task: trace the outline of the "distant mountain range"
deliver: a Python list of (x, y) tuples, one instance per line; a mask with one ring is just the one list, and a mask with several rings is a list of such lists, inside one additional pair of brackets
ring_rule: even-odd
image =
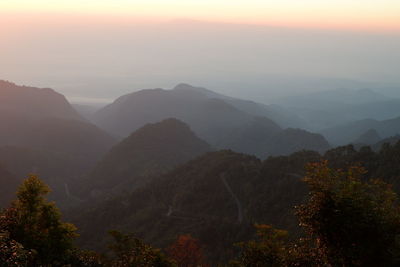
[[(180, 234), (191, 234), (206, 246), (205, 255), (213, 262), (225, 262), (233, 256), (232, 243), (254, 238), (254, 223), (266, 223), (289, 230), (296, 235), (301, 235), (293, 214), (293, 206), (301, 204), (307, 196), (306, 186), (301, 180), (305, 173), (304, 165), (325, 159), (334, 168), (344, 168), (350, 164), (359, 163), (368, 170), (366, 178), (379, 177), (392, 184), (396, 192), (400, 192), (399, 172), (400, 132), (400, 113), (391, 119), (375, 119), (397, 114), (397, 99), (391, 100), (370, 90), (347, 91), (338, 90), (284, 100), (280, 105), (265, 105), (222, 95), (203, 88), (181, 84), (170, 90), (149, 89), (122, 96), (109, 105), (93, 113), (91, 108), (77, 106), (86, 118), (78, 114), (65, 98), (53, 90), (22, 86), (0, 80), (0, 209), (10, 201), (22, 179), (29, 173), (37, 174), (54, 189), (51, 197), (80, 228), (80, 244), (88, 248), (98, 248), (106, 243), (105, 232), (111, 228), (134, 233), (152, 244), (164, 248)], [(305, 130), (310, 126), (333, 125), (315, 133)], [(327, 150), (332, 145), (355, 144)]]
[(333, 127), (342, 124), (365, 119), (385, 120), (400, 116), (400, 99), (395, 99), (387, 97), (372, 90), (368, 89), (353, 90), (347, 89), (338, 89), (287, 97), (276, 102), (277, 103), (294, 113), (305, 122), (303, 126), (307, 129), (315, 131), (319, 131), (323, 129)]
[[(297, 150), (306, 149), (314, 149), (321, 151), (328, 149), (329, 145), (322, 136), (302, 131), (292, 129), (287, 132), (280, 125), (288, 124), (289, 119), (293, 122), (298, 121), (296, 117), (279, 111), (270, 107), (253, 102), (241, 100), (217, 94), (204, 88), (193, 87), (186, 84), (180, 84), (171, 90), (157, 89), (149, 89), (122, 96), (109, 105), (95, 113), (93, 122), (100, 127), (116, 135), (125, 136), (148, 123), (154, 123), (170, 117), (179, 119), (188, 124), (193, 131), (201, 138), (217, 149), (234, 149), (235, 151), (249, 153), (264, 158), (270, 155), (275, 155), (291, 153)], [(280, 118), (277, 123), (269, 117)], [(291, 140), (285, 139), (287, 136)]]
[(272, 105), (267, 105), (248, 100), (245, 100), (224, 95), (217, 93), (202, 87), (195, 87), (188, 84), (179, 84), (172, 90), (179, 91), (194, 91), (201, 92), (209, 98), (220, 99), (229, 104), (242, 111), (254, 116), (266, 117), (272, 120), (277, 123), (280, 127), (285, 128), (289, 127), (296, 128), (303, 128), (306, 122), (299, 117), (294, 113), (280, 106), (271, 104)]
[(357, 105), (376, 102), (380, 102), (389, 100), (391, 99), (381, 94), (377, 93), (370, 89), (361, 89), (357, 90), (351, 89), (335, 89), (333, 90), (329, 90), (310, 93), (292, 96), (283, 98), (278, 101), (277, 100), (277, 104), (281, 104), (285, 106), (292, 107), (309, 107), (311, 106), (315, 108), (328, 109), (337, 108), (337, 105)]
[(386, 138), (400, 134), (400, 117), (392, 119), (379, 121), (378, 120), (368, 119), (356, 121), (348, 123), (334, 127), (322, 130), (321, 133), (334, 145), (343, 145), (353, 143), (362, 135), (371, 130), (375, 130), (378, 135), (382, 138)]
[[(236, 152), (254, 155), (263, 160), (271, 156), (288, 155), (299, 150), (311, 150), (323, 152), (330, 148), (328, 141), (333, 145), (353, 143), (359, 146), (368, 144), (374, 147), (382, 147), (383, 139), (393, 142), (400, 131), (400, 117), (388, 120), (368, 119), (354, 120), (360, 116), (383, 117), (400, 113), (400, 108), (396, 99), (389, 99), (370, 90), (334, 90), (288, 98), (275, 105), (267, 105), (222, 95), (201, 87), (181, 83), (171, 90), (149, 89), (121, 96), (111, 104), (95, 112), (91, 107), (76, 106), (86, 118), (80, 115), (64, 96), (52, 90), (18, 85), (0, 80), (0, 164), (10, 176), (18, 181), (29, 173), (37, 173), (55, 190), (51, 197), (61, 203), (71, 202), (75, 192), (82, 200), (90, 193), (103, 195), (129, 192), (150, 182), (153, 178), (210, 150), (230, 149)], [(335, 125), (315, 133), (304, 130), (315, 123), (319, 125)], [(9, 192), (15, 191), (16, 184), (10, 183)]]

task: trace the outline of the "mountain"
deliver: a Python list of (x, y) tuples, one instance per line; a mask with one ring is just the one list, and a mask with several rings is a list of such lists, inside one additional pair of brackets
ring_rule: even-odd
[[(289, 226), (296, 227), (290, 211), (294, 205), (302, 200), (305, 195), (305, 187), (301, 182), (299, 177), (304, 173), (303, 166), (307, 160), (316, 160), (319, 156), (312, 152), (303, 152), (299, 155), (288, 158), (267, 160), (264, 164), (258, 159), (252, 156), (235, 153), (231, 151), (219, 151), (208, 153), (184, 164), (169, 172), (153, 180), (145, 186), (135, 190), (132, 194), (105, 201), (94, 208), (80, 209), (80, 216), (73, 220), (81, 231), (81, 244), (85, 247), (98, 247), (105, 241), (103, 234), (109, 229), (119, 229), (125, 231), (133, 231), (148, 242), (158, 246), (165, 247), (180, 234), (189, 233), (200, 240), (207, 249), (208, 257), (225, 258), (227, 249), (234, 243), (252, 236), (254, 223), (267, 221), (279, 226)], [(283, 162), (292, 162), (291, 166)], [(93, 221), (97, 222), (94, 226)]]
[(68, 102), (64, 96), (49, 88), (39, 88), (24, 86), (20, 86), (7, 81), (0, 80), (0, 113), (15, 114), (15, 116), (24, 117), (31, 119), (40, 119), (52, 117), (53, 118), (59, 118), (75, 120), (84, 120), (73, 108)]
[(275, 155), (287, 155), (306, 149), (316, 151), (322, 153), (329, 149), (330, 145), (322, 135), (313, 133), (300, 129), (296, 129), (290, 128), (282, 130), (273, 130), (268, 127), (268, 124), (263, 124), (263, 118), (258, 116), (252, 123), (247, 126), (232, 132), (223, 147), (228, 148), (243, 153), (252, 154), (257, 156), (262, 159)]
[[(201, 91), (191, 90), (181, 90), (178, 86), (178, 90), (150, 89), (140, 91), (120, 97), (113, 103), (98, 111), (94, 116), (94, 120), (95, 124), (108, 131), (121, 136), (127, 136), (132, 132), (148, 123), (155, 123), (167, 118), (176, 118), (187, 123), (198, 136), (214, 146), (218, 146), (233, 129), (239, 128), (253, 120), (253, 116), (242, 111), (227, 103), (220, 99), (214, 98), (210, 98)], [(271, 127), (281, 128), (275, 122), (270, 121)]]
[(372, 145), (380, 141), (381, 139), (381, 138), (378, 133), (375, 129), (369, 129), (369, 130), (362, 134), (355, 140), (351, 143), (355, 144)]
[(242, 111), (257, 117), (266, 117), (271, 119), (277, 123), (282, 127), (285, 128), (289, 127), (302, 128), (304, 127), (306, 122), (298, 117), (296, 114), (278, 105), (267, 105), (248, 100), (244, 100), (220, 94), (207, 89), (202, 87), (195, 87), (185, 83), (181, 83), (176, 86), (173, 90), (178, 91), (191, 91), (200, 92), (210, 98), (220, 99), (229, 104)]
[(396, 135), (400, 133), (400, 117), (392, 119), (379, 121), (378, 120), (368, 119), (356, 121), (348, 123), (334, 127), (323, 130), (319, 132), (332, 144), (337, 145), (343, 145), (348, 144), (359, 138), (359, 136), (371, 129), (374, 129), (380, 137), (385, 138)]
[(393, 184), (395, 192), (400, 192), (400, 183), (398, 176), (400, 169), (400, 143), (391, 146), (383, 147), (381, 151), (375, 152), (368, 146), (356, 151), (353, 146), (340, 147), (328, 151), (322, 156), (316, 152), (308, 151), (297, 152), (288, 156), (271, 157), (263, 161), (251, 156), (228, 151), (210, 152), (178, 167), (173, 170), (154, 179), (144, 187), (139, 188), (130, 194), (110, 199), (88, 209), (80, 208), (72, 219), (81, 231), (80, 244), (88, 248), (99, 248), (106, 242), (105, 234), (108, 229), (116, 229), (126, 232), (133, 232), (153, 245), (164, 248), (173, 242), (179, 234), (189, 234), (198, 239), (204, 248), (207, 258), (216, 265), (232, 257), (232, 243), (254, 238), (254, 224), (270, 224), (279, 229), (286, 229), (296, 236), (301, 235), (297, 222), (293, 214), (293, 207), (302, 203), (307, 198), (307, 188), (302, 181), (307, 163), (327, 160), (330, 167), (344, 169), (355, 164), (367, 169), (365, 179), (378, 178)]
[[(233, 149), (239, 152), (250, 153), (262, 158), (271, 155), (278, 155), (282, 152), (277, 148), (271, 149), (271, 138), (280, 134), (283, 129), (270, 118), (259, 115), (269, 113), (264, 107), (253, 102), (239, 100), (220, 95), (206, 89), (180, 84), (171, 90), (157, 89), (149, 89), (122, 96), (109, 105), (98, 111), (94, 116), (94, 122), (100, 127), (117, 135), (124, 136), (148, 123), (154, 123), (170, 117), (176, 118), (188, 124), (193, 131), (201, 138), (217, 149)], [(304, 142), (300, 141), (296, 147), (307, 150), (308, 146), (302, 146)], [(284, 146), (286, 142), (282, 142), (282, 151), (295, 152)], [(327, 142), (322, 142), (320, 150), (328, 148)]]
[(162, 173), (211, 150), (211, 147), (205, 142), (196, 136), (185, 123), (175, 119), (167, 119), (158, 123), (152, 124), (147, 124), (130, 135), (112, 148), (96, 166), (90, 175), (89, 184), (92, 192), (99, 191), (130, 191), (148, 182), (152, 176)]
[(385, 120), (390, 119), (396, 117), (400, 115), (400, 99), (389, 99), (391, 100), (379, 101), (372, 102), (355, 105), (350, 106), (346, 108), (346, 109), (342, 111), (350, 115), (352, 119), (359, 119), (357, 120), (368, 118), (379, 120)]
[(297, 151), (304, 150), (304, 149), (311, 150), (323, 153), (329, 149), (330, 145), (323, 136), (319, 134), (313, 133), (300, 129), (295, 129), (289, 128), (282, 131), (278, 134), (273, 137), (270, 141), (270, 155), (289, 155)]
[(2, 113), (0, 116), (0, 121), (8, 120), (10, 124), (0, 124), (0, 146), (6, 146), (6, 145), (27, 147), (45, 150), (56, 151), (59, 153), (67, 153), (88, 158), (89, 157), (98, 157), (109, 149), (114, 142), (114, 138), (109, 135), (94, 125), (84, 121), (55, 118), (48, 118), (40, 120), (29, 120), (25, 117), (18, 118)]
[(400, 135), (395, 135), (381, 140), (373, 145), (372, 144), (372, 149), (375, 151), (380, 151), (382, 148), (384, 144), (394, 145), (400, 141)]
[(293, 112), (306, 122), (305, 129), (317, 131), (358, 120), (369, 119), (386, 120), (400, 115), (400, 99), (392, 99), (368, 89), (353, 90), (349, 89), (337, 89), (288, 97), (277, 101), (278, 104)]
[(56, 151), (59, 153), (68, 153), (83, 156), (90, 156), (100, 155), (106, 151), (114, 141), (114, 138), (97, 127), (84, 119), (76, 112), (63, 95), (60, 94), (51, 89), (45, 88), (44, 89), (24, 86), (18, 86), (12, 83), (0, 80), (0, 146), (4, 146), (8, 145), (12, 146), (27, 147), (38, 149)]
[(95, 112), (101, 108), (101, 107), (95, 105), (83, 104), (72, 104), (72, 107), (76, 110), (79, 115), (88, 120), (91, 120), (92, 117)]
[(51, 89), (45, 89), (23, 86), (18, 86), (10, 82), (0, 81), (0, 163), (15, 176), (22, 180), (30, 173), (40, 174), (43, 180), (51, 185), (54, 190), (52, 197), (61, 203), (66, 199), (66, 187), (78, 180), (80, 176), (89, 171), (94, 165), (112, 146), (115, 142), (115, 138), (80, 116), (63, 96)]
[(370, 89), (333, 89), (335, 90), (330, 90), (314, 92), (300, 95), (286, 97), (279, 100), (276, 102), (279, 104), (290, 107), (312, 107), (316, 109), (326, 109), (337, 108), (337, 105), (357, 105), (389, 100), (389, 98)]
[(70, 154), (54, 151), (37, 149), (24, 147), (8, 146), (0, 147), (0, 162), (14, 177), (18, 177), (17, 184), (13, 186), (4, 183), (4, 187), (9, 187), (13, 194), (17, 185), (30, 174), (36, 174), (50, 186), (52, 190), (49, 196), (51, 200), (57, 201), (57, 205), (63, 209), (76, 204), (76, 199), (69, 194), (69, 188), (80, 187), (82, 182), (81, 175), (89, 171), (92, 164), (88, 164), (88, 159), (77, 156), (79, 155)]
[[(20, 178), (24, 178), (30, 173), (39, 174), (44, 181), (53, 187), (53, 191), (51, 196), (61, 206), (68, 204), (69, 200), (66, 191), (66, 187), (79, 188), (79, 177), (91, 170), (95, 164), (112, 146), (115, 142), (115, 139), (94, 125), (83, 121), (54, 118), (42, 119), (44, 120), (34, 121), (24, 120), (22, 124), (20, 120), (18, 127), (10, 127), (10, 125), (0, 125), (0, 159), (12, 173)], [(13, 134), (9, 139), (7, 134), (10, 130)]]
[(7, 170), (3, 167), (5, 166), (0, 165), (0, 210), (3, 208), (7, 207), (10, 202), (15, 198), (15, 193), (22, 179), (18, 179), (14, 176)]

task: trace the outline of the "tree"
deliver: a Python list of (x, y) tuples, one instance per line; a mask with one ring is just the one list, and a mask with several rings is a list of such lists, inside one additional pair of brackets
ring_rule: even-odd
[(167, 259), (159, 250), (152, 247), (144, 243), (139, 239), (132, 234), (125, 235), (120, 232), (116, 231), (110, 231), (111, 236), (113, 237), (114, 241), (109, 247), (114, 255), (113, 259), (109, 262), (109, 266), (118, 267), (172, 267), (175, 265)]
[(170, 245), (167, 249), (167, 253), (169, 257), (175, 261), (179, 267), (191, 267), (206, 266), (204, 259), (204, 254), (198, 240), (194, 238), (190, 235), (180, 235), (174, 243)]
[(235, 260), (231, 262), (231, 265), (237, 267), (246, 267), (283, 266), (285, 261), (286, 253), (286, 244), (287, 232), (283, 230), (274, 229), (271, 225), (256, 225), (257, 233), (257, 239), (244, 243), (239, 243), (238, 245), (242, 250), (239, 257)]
[(10, 238), (8, 232), (0, 232), (0, 267), (19, 267), (28, 266), (29, 261), (32, 257), (32, 252), (25, 249), (21, 244)]
[(322, 261), (331, 266), (399, 266), (400, 262), (400, 211), (397, 196), (392, 190), (390, 186), (378, 180), (371, 180), (363, 183), (362, 178), (365, 174), (365, 169), (358, 167), (351, 167), (345, 170), (336, 170), (330, 169), (326, 161), (321, 163), (309, 164), (308, 172), (304, 180), (308, 185), (310, 190), (309, 200), (304, 204), (298, 207), (296, 212), (300, 222), (309, 238), (315, 240), (315, 244), (319, 252), (317, 253)]
[(73, 239), (77, 236), (75, 232), (76, 228), (71, 224), (61, 222), (61, 215), (54, 203), (47, 201), (44, 196), (51, 190), (37, 177), (32, 175), (22, 183), (17, 193), (17, 198), (6, 211), (2, 213), (1, 220), (2, 230), (8, 233), (10, 239), (14, 240), (20, 244), (25, 248), (33, 251), (34, 256), (30, 265), (49, 265), (56, 266), (69, 262), (73, 256)]

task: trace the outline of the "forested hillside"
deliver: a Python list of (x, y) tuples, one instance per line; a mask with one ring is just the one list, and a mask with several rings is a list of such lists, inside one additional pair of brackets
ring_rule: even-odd
[[(99, 247), (104, 241), (104, 234), (107, 229), (118, 229), (124, 231), (134, 230), (140, 237), (157, 246), (165, 247), (178, 235), (188, 233), (199, 239), (206, 249), (206, 256), (215, 261), (223, 261), (231, 257), (233, 252), (229, 248), (232, 243), (250, 239), (254, 233), (253, 223), (266, 223), (282, 229), (287, 229), (295, 236), (301, 235), (293, 211), (294, 206), (303, 202), (307, 196), (307, 189), (301, 179), (305, 174), (306, 163), (327, 160), (332, 168), (345, 168), (355, 165), (364, 166), (368, 172), (364, 178), (380, 178), (393, 185), (396, 192), (400, 192), (398, 156), (400, 152), (400, 143), (393, 146), (385, 145), (380, 152), (374, 152), (368, 147), (364, 147), (357, 151), (351, 146), (337, 148), (329, 151), (322, 156), (315, 152), (299, 152), (288, 156), (272, 157), (262, 161), (254, 157), (229, 151), (212, 152), (198, 158), (154, 180), (146, 186), (128, 196), (118, 197), (100, 204), (97, 208), (80, 211), (79, 216), (74, 219), (81, 231), (80, 243), (86, 247)], [(93, 221), (100, 221), (95, 227), (90, 223)]]

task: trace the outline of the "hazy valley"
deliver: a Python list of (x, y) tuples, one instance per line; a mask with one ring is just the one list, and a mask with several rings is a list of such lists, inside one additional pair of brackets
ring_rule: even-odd
[(330, 168), (344, 169), (355, 164), (368, 170), (363, 181), (370, 177), (378, 178), (393, 185), (394, 192), (400, 192), (398, 155), (399, 151), (400, 119), (399, 100), (382, 95), (370, 90), (339, 89), (283, 98), (275, 104), (264, 104), (219, 94), (204, 88), (181, 83), (172, 89), (145, 89), (119, 97), (114, 102), (103, 107), (75, 105), (54, 90), (17, 85), (6, 81), (0, 81), (0, 173), (1, 207), (7, 208), (23, 180), (29, 174), (37, 174), (52, 190), (49, 196), (63, 212), (63, 219), (73, 222), (78, 228), (79, 237), (76, 244), (81, 248), (103, 252), (109, 240), (106, 232), (113, 229), (127, 233), (132, 232), (154, 247), (167, 248), (178, 236), (191, 235), (202, 247), (202, 254), (207, 264), (227, 263), (241, 251), (231, 245), (254, 238), (254, 224), (270, 224), (277, 228), (289, 230), (293, 239), (303, 236), (293, 209), (308, 199), (309, 189), (302, 179), (307, 173), (305, 166), (309, 163), (327, 161)]

